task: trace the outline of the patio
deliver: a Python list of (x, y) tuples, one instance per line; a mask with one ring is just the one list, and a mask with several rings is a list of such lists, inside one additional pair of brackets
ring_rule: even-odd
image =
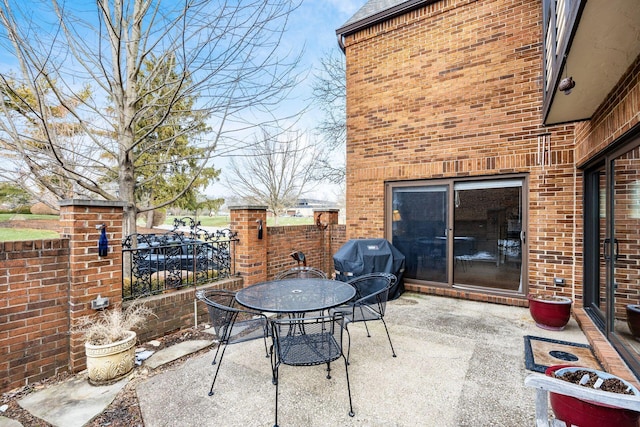
[[(281, 371), (279, 421), (281, 426), (333, 426), (337, 425), (390, 426), (412, 426), (416, 424), (446, 426), (497, 426), (534, 425), (535, 391), (524, 387), (524, 379), (530, 372), (525, 369), (523, 336), (530, 335), (587, 344), (586, 338), (574, 320), (561, 332), (546, 331), (536, 327), (530, 317), (527, 309), (410, 293), (404, 293), (402, 297), (389, 303), (386, 318), (398, 357), (393, 359), (382, 324), (378, 321), (370, 324), (372, 338), (367, 338), (362, 324), (351, 326), (352, 351), (349, 370), (356, 417), (349, 418), (344, 367), (340, 361), (332, 365), (332, 380), (325, 379), (324, 367), (283, 367)], [(229, 345), (212, 398), (207, 395), (213, 373), (211, 352), (188, 360), (175, 369), (152, 377), (137, 386), (137, 392), (146, 427), (215, 425), (234, 426), (273, 426), (275, 388), (272, 384), (269, 361), (264, 357), (262, 341)]]

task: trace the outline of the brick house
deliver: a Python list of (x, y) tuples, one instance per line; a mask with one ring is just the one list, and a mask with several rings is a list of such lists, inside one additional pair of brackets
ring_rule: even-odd
[(346, 58), (347, 106), (347, 238), (386, 237), (407, 256), (406, 287), (420, 292), (525, 306), (527, 293), (550, 293), (574, 298), (574, 313), (602, 360), (611, 354), (619, 356), (640, 379), (640, 350), (627, 326), (626, 305), (640, 303), (640, 103), (640, 6), (636, 0), (422, 0), (370, 0), (336, 32)]

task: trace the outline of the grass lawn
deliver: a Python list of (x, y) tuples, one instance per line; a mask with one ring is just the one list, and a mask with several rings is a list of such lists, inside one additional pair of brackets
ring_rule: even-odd
[(28, 229), (0, 228), (0, 241), (24, 241), (48, 239), (56, 239), (60, 237), (58, 232), (48, 230), (34, 229)]
[(25, 220), (36, 219), (55, 220), (59, 220), (59, 215), (39, 215), (27, 214), (5, 213), (0, 213), (0, 222), (4, 221), (15, 220)]
[[(23, 228), (19, 229), (11, 228), (4, 228), (0, 227), (0, 241), (22, 241), (46, 239), (59, 238), (59, 233), (53, 231), (47, 230)], [(50, 220), (58, 220), (60, 216), (52, 215), (40, 215), (24, 214), (0, 213), (0, 222), (14, 220), (24, 220), (24, 221), (41, 219)], [(217, 216), (211, 217), (202, 215), (199, 219), (203, 227), (212, 227), (229, 228), (229, 216)], [(309, 225), (313, 224), (313, 217), (279, 217), (277, 220), (277, 226), (305, 225)], [(275, 226), (275, 219), (271, 217), (267, 219), (267, 226)], [(165, 224), (172, 225), (175, 217), (167, 217)], [(138, 222), (138, 226), (143, 226), (145, 222)]]

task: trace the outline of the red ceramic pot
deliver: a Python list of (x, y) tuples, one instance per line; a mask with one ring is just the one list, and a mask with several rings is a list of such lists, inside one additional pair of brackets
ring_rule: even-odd
[(635, 338), (640, 338), (640, 305), (630, 305), (632, 304), (626, 306), (627, 324), (632, 334)]
[(540, 296), (530, 294), (528, 297), (530, 314), (538, 327), (549, 330), (563, 330), (570, 318), (572, 301), (569, 297), (556, 296), (546, 299)]
[[(626, 409), (617, 408), (593, 402), (581, 400), (573, 397), (554, 393), (549, 393), (550, 404), (557, 419), (564, 421), (568, 425), (574, 425), (582, 427), (638, 427), (638, 421), (640, 417), (640, 413)], [(554, 373), (562, 369), (571, 370), (584, 370), (597, 373), (602, 378), (618, 378), (614, 375), (588, 368), (582, 367), (562, 365), (548, 367), (544, 373), (548, 376), (554, 376)], [(619, 378), (629, 386), (637, 397), (640, 393), (633, 385)], [(562, 371), (558, 373), (561, 375)]]

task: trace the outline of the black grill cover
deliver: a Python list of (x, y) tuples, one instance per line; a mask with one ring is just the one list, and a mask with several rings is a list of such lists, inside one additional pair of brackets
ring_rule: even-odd
[(394, 299), (399, 297), (404, 290), (403, 275), (405, 264), (405, 256), (389, 242), (385, 239), (355, 239), (347, 242), (337, 251), (333, 258), (335, 271), (337, 280), (346, 281), (350, 280), (355, 277), (374, 272), (382, 272), (394, 274), (398, 279), (396, 283), (391, 289), (389, 295), (389, 299)]

